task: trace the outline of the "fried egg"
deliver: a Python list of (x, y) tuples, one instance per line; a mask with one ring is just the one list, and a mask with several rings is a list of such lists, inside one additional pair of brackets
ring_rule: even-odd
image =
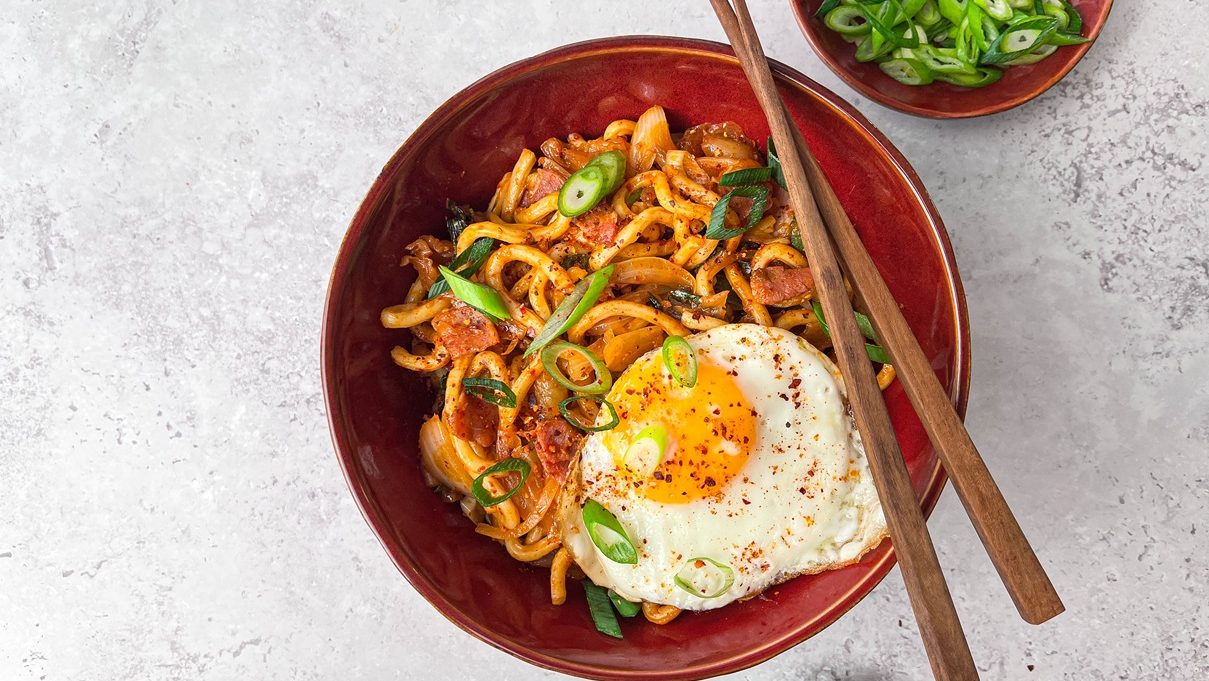
[[(887, 536), (885, 522), (860, 439), (847, 405), (844, 384), (836, 367), (826, 356), (790, 331), (747, 324), (728, 324), (687, 338), (697, 362), (697, 379), (690, 388), (675, 380), (658, 349), (641, 357), (616, 380), (607, 397), (620, 421), (611, 429), (589, 434), (560, 503), (562, 540), (574, 559), (592, 581), (626, 598), (692, 610), (710, 610), (753, 595), (794, 576), (824, 571), (855, 562)], [(636, 550), (622, 556), (609, 548), (625, 536)], [(599, 524), (601, 506), (617, 521)]]

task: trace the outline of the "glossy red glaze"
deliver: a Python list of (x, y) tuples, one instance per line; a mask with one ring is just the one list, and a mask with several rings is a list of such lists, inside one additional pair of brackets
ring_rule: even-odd
[(799, 24), (811, 46), (825, 64), (851, 87), (880, 104), (902, 112), (924, 117), (942, 119), (977, 117), (1007, 110), (1025, 103), (1046, 91), (1070, 72), (1099, 36), (1112, 6), (1112, 0), (1069, 0), (1082, 16), (1085, 26), (1082, 34), (1093, 39), (1088, 44), (1060, 47), (1055, 54), (1037, 64), (1008, 68), (1001, 80), (987, 87), (971, 89), (938, 82), (925, 86), (904, 85), (884, 74), (876, 63), (861, 63), (855, 59), (855, 46), (827, 27), (815, 14), (824, 0), (789, 0)]
[[(730, 48), (706, 41), (650, 37), (626, 37), (570, 45), (505, 67), (456, 94), (413, 133), (382, 171), (353, 220), (335, 262), (324, 317), (322, 359), (326, 403), (335, 447), (356, 501), (393, 560), (412, 585), (453, 622), (480, 639), (538, 665), (581, 676), (618, 679), (688, 679), (733, 672), (782, 652), (827, 626), (872, 589), (894, 564), (888, 541), (855, 566), (790, 581), (759, 598), (706, 613), (685, 614), (668, 626), (655, 626), (639, 618), (623, 621), (624, 641), (595, 633), (580, 587), (571, 583), (568, 603), (558, 608), (549, 604), (548, 571), (514, 562), (499, 545), (476, 534), (454, 505), (444, 504), (423, 484), (417, 457), (417, 430), (433, 401), (417, 377), (395, 366), (387, 353), (404, 333), (381, 328), (378, 311), (402, 300), (411, 276), (397, 265), (404, 246), (421, 234), (442, 232), (445, 198), (483, 207), (521, 149), (573, 132), (598, 135), (612, 119), (635, 118), (652, 103), (666, 106), (674, 130), (705, 121), (736, 120), (752, 138), (765, 139), (768, 127)], [(783, 65), (774, 64), (782, 93), (829, 176), (957, 407), (964, 412), (969, 378), (968, 328), (964, 300), (947, 235), (919, 180), (899, 152), (858, 113), (833, 94)], [(885, 393), (922, 506), (930, 511), (944, 485), (944, 474), (900, 386), (893, 386)]]

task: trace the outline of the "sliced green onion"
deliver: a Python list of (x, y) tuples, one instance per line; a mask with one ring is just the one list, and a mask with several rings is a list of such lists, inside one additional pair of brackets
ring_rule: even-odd
[[(558, 406), (560, 413), (571, 425), (585, 432), (598, 432), (610, 430), (620, 424), (620, 420), (615, 408), (609, 401), (597, 395), (573, 395), (561, 401)], [(599, 403), (603, 409), (610, 415), (609, 421), (601, 425), (590, 424), (581, 422), (570, 410), (570, 406), (579, 401), (591, 401)]]
[(664, 364), (675, 381), (683, 387), (691, 388), (696, 385), (698, 374), (697, 358), (692, 347), (682, 336), (668, 336), (664, 341), (662, 347), (662, 356)]
[(959, 73), (944, 73), (938, 72), (933, 74), (935, 79), (959, 86), (971, 88), (984, 87), (998, 81), (1005, 74), (1002, 70), (991, 67), (978, 67), (973, 74)]
[(604, 199), (608, 193), (608, 172), (600, 166), (585, 166), (569, 176), (559, 192), (558, 199), (558, 209), (561, 214), (567, 217), (575, 217), (590, 211)]
[[(901, 34), (892, 23), (888, 24), (884, 20), (888, 17), (878, 15), (888, 15), (888, 11), (882, 9), (877, 12), (870, 11), (866, 5), (858, 3), (854, 6), (862, 13), (874, 31), (893, 46), (911, 48), (919, 46), (918, 36), (909, 27), (906, 35)], [(898, 4), (892, 0), (887, 0), (881, 7), (894, 9)]]
[(955, 25), (959, 25), (966, 14), (966, 7), (968, 0), (938, 0), (938, 10), (941, 15)]
[(590, 538), (599, 551), (611, 561), (623, 564), (636, 564), (638, 560), (637, 550), (623, 527), (615, 516), (594, 499), (589, 499), (583, 507), (582, 519)]
[(930, 42), (937, 43), (947, 38), (948, 32), (952, 27), (952, 23), (946, 19), (942, 18), (939, 22), (927, 28), (926, 34)]
[(974, 2), (970, 2), (967, 6), (967, 18), (971, 40), (976, 45), (980, 52), (984, 52), (989, 49), (990, 43), (987, 38), (983, 25), (983, 21), (986, 15), (982, 8)]
[(922, 9), (927, 0), (906, 0), (901, 4), (898, 22), (914, 18)]
[(876, 341), (876, 335), (871, 320), (866, 315), (854, 310), (854, 314), (858, 328), (865, 337), (870, 340)]
[(768, 166), (773, 172), (773, 178), (780, 187), (787, 190), (787, 185), (784, 170), (775, 147), (772, 137), (767, 138), (767, 148)]
[(958, 56), (961, 60), (971, 63), (977, 62), (982, 52), (980, 47), (971, 32), (968, 16), (960, 22), (955, 31), (955, 44)]
[(927, 28), (935, 26), (943, 20), (943, 18), (936, 6), (935, 0), (928, 0), (922, 5), (920, 11), (912, 18), (918, 25)]
[(462, 381), (465, 392), (492, 404), (507, 408), (517, 408), (517, 397), (510, 387), (504, 382), (490, 378), (466, 377)]
[(499, 294), (492, 288), (472, 281), (456, 273), (444, 266), (440, 266), (439, 270), (455, 296), (470, 306), (497, 320), (510, 319), (510, 312)]
[(930, 45), (923, 45), (919, 48), (914, 50), (916, 57), (926, 65), (933, 74), (934, 79), (940, 73), (958, 73), (975, 74), (977, 71), (976, 67), (958, 57), (955, 49), (938, 47)]
[(625, 198), (625, 202), (628, 208), (631, 208), (642, 196), (644, 188), (643, 187), (639, 187), (628, 193)]
[(874, 61), (888, 54), (893, 51), (894, 45), (890, 43), (880, 42), (873, 40), (878, 36), (870, 35), (862, 39), (858, 45), (855, 55), (858, 62), (869, 62)]
[(989, 16), (998, 21), (1007, 21), (1011, 19), (1013, 15), (1013, 10), (1006, 0), (974, 0)]
[(674, 584), (697, 598), (710, 599), (720, 597), (730, 590), (735, 578), (734, 571), (730, 566), (708, 557), (701, 556), (689, 559), (681, 569), (674, 577)]
[[(710, 221), (704, 235), (708, 239), (720, 240), (729, 239), (739, 235), (754, 227), (762, 217), (768, 201), (769, 193), (768, 188), (761, 186), (744, 186), (732, 189), (716, 203), (711, 214)], [(736, 196), (753, 199), (751, 210), (746, 224), (738, 229), (729, 229), (725, 227), (725, 217), (730, 200)]]
[(867, 355), (873, 362), (881, 364), (892, 364), (890, 357), (884, 348), (879, 345), (868, 343), (865, 344)]
[(841, 5), (829, 12), (824, 19), (824, 23), (833, 30), (846, 36), (867, 35), (872, 29), (871, 25), (866, 19), (860, 9), (852, 5)]
[(641, 604), (630, 601), (620, 596), (614, 591), (611, 588), (608, 592), (608, 596), (614, 607), (621, 616), (629, 618), (637, 615), (641, 610)]
[[(527, 461), (517, 458), (508, 458), (489, 467), (473, 481), (471, 489), (473, 495), (480, 505), (486, 508), (498, 505), (509, 499), (519, 491), (526, 481), (531, 471), (531, 466)], [(520, 472), (520, 479), (517, 484), (500, 496), (496, 497), (485, 489), (484, 483), (487, 478), (495, 475), (511, 472)]]
[(917, 59), (898, 58), (883, 62), (879, 64), (880, 69), (885, 73), (901, 83), (909, 85), (925, 85), (933, 81), (933, 75), (930, 69), (921, 61)]
[[(611, 373), (601, 358), (589, 349), (566, 341), (561, 341), (547, 345), (541, 352), (541, 361), (548, 374), (557, 382), (565, 388), (581, 393), (596, 394), (606, 393), (612, 387), (613, 379)], [(591, 383), (584, 385), (577, 384), (565, 375), (557, 364), (557, 359), (565, 352), (571, 352), (579, 355), (589, 362), (595, 374), (595, 380)]]
[(1089, 38), (1083, 37), (1075, 34), (1060, 32), (1056, 32), (1050, 36), (1048, 44), (1054, 46), (1063, 46), (1076, 45), (1090, 42)]
[(790, 226), (790, 242), (793, 247), (799, 251), (804, 253), (805, 249), (801, 234), (801, 229), (795, 219)]
[(1077, 9), (1067, 0), (1060, 0), (1068, 16), (1068, 23), (1066, 27), (1066, 32), (1077, 34), (1081, 32), (1084, 24), (1083, 20)]
[(626, 156), (618, 150), (611, 150), (597, 155), (587, 163), (584, 167), (598, 167), (604, 169), (606, 176), (606, 194), (612, 194), (624, 182), (627, 164)]
[(606, 590), (584, 579), (582, 583), (588, 604), (590, 614), (597, 631), (606, 635), (619, 639), (623, 638), (619, 623), (614, 614), (610, 598)]
[(1031, 64), (1039, 62), (1052, 55), (1059, 48), (1053, 44), (1046, 44), (1038, 47), (1032, 51), (1022, 55), (1008, 62), (1003, 63), (1006, 66), (1014, 66)]
[(747, 168), (726, 173), (719, 180), (719, 186), (735, 186), (755, 184), (772, 180), (773, 173), (772, 169), (768, 167), (759, 167), (757, 168)]
[(569, 176), (559, 192), (558, 199), (558, 209), (561, 214), (568, 217), (574, 217), (584, 214), (598, 205), (604, 198), (612, 193), (625, 181), (626, 158), (620, 151), (612, 150), (598, 155), (592, 159), (582, 168)]
[(824, 1), (814, 15), (821, 18), (837, 7), (841, 4), (840, 0), (824, 0)]
[[(481, 267), (489, 255), (494, 245), (494, 240), (488, 237), (482, 237), (477, 239), (465, 250), (454, 258), (447, 267), (464, 277), (473, 276)], [(429, 289), (427, 297), (431, 299), (451, 289), (443, 277), (439, 277)]]
[(546, 321), (523, 355), (527, 357), (540, 350), (555, 338), (561, 335), (582, 318), (600, 297), (614, 271), (615, 266), (609, 265), (580, 280), (572, 292), (563, 300)]
[(1058, 20), (1048, 16), (1041, 16), (1017, 23), (1010, 28), (1001, 33), (981, 60), (982, 64), (999, 64), (1008, 62), (1031, 51), (1046, 42), (1057, 29)]
[(770, 181), (774, 181), (784, 189), (786, 185), (783, 169), (779, 158), (776, 153), (775, 146), (770, 136), (767, 143), (768, 165), (764, 167), (743, 169), (726, 173), (719, 180), (719, 186), (740, 187), (746, 185), (752, 185)]
[[(860, 62), (878, 62), (886, 74), (904, 84), (923, 85), (936, 81), (972, 88), (989, 86), (1003, 77), (1002, 70), (988, 66), (1007, 67), (1035, 63), (1049, 56), (1059, 47), (1086, 43), (1091, 40), (1080, 35), (1084, 24), (1082, 18), (1068, 0), (854, 0), (825, 3), (826, 11), (817, 15), (847, 41), (856, 43), (856, 59)], [(865, 24), (857, 20), (857, 15), (865, 18)]]
[(641, 479), (647, 479), (663, 461), (668, 448), (668, 436), (666, 431), (662, 426), (654, 425), (645, 428), (638, 433), (630, 444), (623, 456), (622, 462), (624, 466), (634, 472)]
[[(888, 354), (881, 346), (871, 343), (865, 343), (866, 354), (872, 361), (883, 364), (892, 364)], [(825, 317), (821, 306), (817, 300), (812, 300), (811, 303), (813, 312), (818, 320), (821, 328), (826, 336), (831, 337), (830, 329)], [(857, 323), (863, 334), (870, 339), (874, 337), (872, 325), (866, 316), (863, 323), (867, 328), (869, 333), (865, 334), (866, 329), (862, 327), (862, 322), (860, 318), (865, 316), (858, 312), (854, 311), (858, 318)]]

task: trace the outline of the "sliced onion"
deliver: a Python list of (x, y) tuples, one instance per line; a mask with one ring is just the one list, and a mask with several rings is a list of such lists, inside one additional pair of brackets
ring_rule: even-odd
[(648, 326), (618, 334), (604, 343), (601, 355), (610, 371), (619, 372), (623, 371), (644, 354), (661, 346), (665, 333), (659, 326)]
[(664, 110), (661, 106), (656, 105), (645, 111), (638, 119), (632, 136), (629, 157), (630, 173), (635, 174), (649, 170), (652, 166), (658, 154), (675, 149)]
[(432, 416), (421, 426), (419, 434), (419, 444), (422, 468), (438, 483), (465, 496), (470, 496), (472, 481), (469, 475), (459, 463), (453, 450), (452, 441), (446, 428), (438, 416)]
[(695, 277), (685, 269), (662, 257), (639, 257), (617, 262), (612, 277), (612, 282), (620, 284), (653, 284), (684, 289), (692, 289), (695, 283)]
[(729, 138), (719, 134), (704, 134), (702, 141), (702, 150), (706, 156), (748, 160), (753, 160), (757, 157), (755, 149), (749, 145)]

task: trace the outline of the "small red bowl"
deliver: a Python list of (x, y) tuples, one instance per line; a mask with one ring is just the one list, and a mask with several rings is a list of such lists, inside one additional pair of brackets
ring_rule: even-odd
[[(483, 206), (520, 151), (553, 136), (600, 134), (612, 119), (635, 117), (655, 102), (666, 107), (674, 130), (699, 122), (734, 120), (755, 140), (768, 135), (766, 121), (730, 48), (716, 43), (675, 38), (627, 37), (573, 44), (505, 67), (458, 93), (423, 122), (383, 169), (354, 218), (335, 260), (324, 314), (322, 357), (324, 392), (333, 441), (350, 488), (365, 517), (404, 576), (441, 613), (474, 636), (536, 665), (579, 676), (614, 679), (695, 679), (736, 671), (772, 657), (820, 631), (866, 595), (895, 563), (889, 541), (854, 566), (788, 582), (755, 599), (704, 613), (687, 613), (665, 627), (626, 619), (622, 641), (594, 631), (581, 590), (573, 585), (566, 605), (549, 604), (548, 571), (515, 562), (498, 544), (476, 534), (455, 505), (442, 503), (422, 481), (417, 452), (417, 430), (433, 401), (417, 377), (393, 365), (388, 353), (402, 333), (381, 328), (379, 310), (402, 299), (412, 275), (398, 264), (404, 246), (422, 234), (442, 232), (446, 198)], [(947, 235), (919, 179), (898, 151), (858, 113), (833, 94), (783, 65), (773, 64), (780, 89), (957, 408), (964, 413), (969, 379), (969, 339), (964, 298)], [(885, 394), (912, 479), (926, 512), (934, 506), (946, 478), (902, 389), (894, 384)]]
[(964, 88), (939, 82), (923, 86), (905, 85), (884, 74), (876, 63), (861, 63), (855, 59), (855, 47), (829, 28), (815, 14), (824, 0), (789, 0), (800, 27), (810, 45), (825, 64), (851, 87), (881, 105), (906, 113), (928, 118), (945, 119), (977, 117), (1001, 112), (1023, 104), (1040, 95), (1067, 75), (1090, 48), (1106, 23), (1114, 0), (1070, 0), (1084, 19), (1083, 35), (1091, 38), (1091, 42), (1059, 48), (1055, 54), (1036, 64), (1008, 68), (1000, 81), (983, 88)]

